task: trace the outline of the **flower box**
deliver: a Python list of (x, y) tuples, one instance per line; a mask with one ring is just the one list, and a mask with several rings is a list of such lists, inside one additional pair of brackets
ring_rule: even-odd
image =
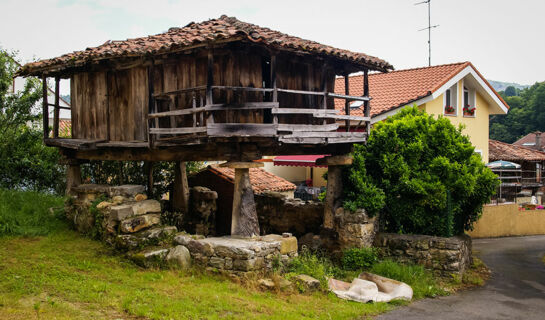
[(466, 116), (474, 116), (475, 114), (475, 108), (470, 108), (469, 104), (468, 106), (467, 104), (465, 107), (464, 105), (463, 111), (463, 115)]
[(451, 115), (454, 115), (455, 113), (455, 108), (452, 106), (448, 105), (444, 107), (445, 114)]

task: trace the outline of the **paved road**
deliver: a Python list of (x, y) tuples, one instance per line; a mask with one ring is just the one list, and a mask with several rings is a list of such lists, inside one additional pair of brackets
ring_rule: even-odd
[(475, 289), (464, 291), (451, 296), (434, 299), (426, 299), (415, 302), (408, 306), (399, 308), (389, 313), (381, 315), (376, 319), (401, 319), (405, 320), (418, 319), (474, 320), (505, 319), (534, 319), (545, 320), (545, 265), (542, 260), (545, 253), (545, 236), (530, 236), (528, 237), (518, 237), (491, 239), (481, 239), (473, 241), (474, 252), (483, 260), (492, 271), (492, 276), (485, 286)]

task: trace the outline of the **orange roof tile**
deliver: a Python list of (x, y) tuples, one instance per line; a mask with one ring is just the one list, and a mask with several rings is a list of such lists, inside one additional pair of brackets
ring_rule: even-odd
[[(296, 188), (295, 184), (264, 170), (260, 168), (250, 168), (249, 170), (250, 180), (254, 193), (258, 194), (267, 191), (273, 191), (278, 192), (295, 190)], [(214, 166), (209, 166), (207, 170), (233, 183), (234, 183), (235, 173), (233, 168), (225, 168)]]
[(538, 151), (533, 149), (521, 146), (506, 143), (494, 140), (489, 140), (489, 160), (492, 161), (500, 160), (513, 161), (545, 161), (545, 152)]
[[(470, 65), (496, 94), (499, 99), (507, 105), (503, 100), (474, 67), (470, 62), (457, 63), (395, 71), (387, 73), (373, 73), (369, 74), (369, 94), (371, 98), (371, 117), (375, 116), (399, 107), (403, 106), (430, 95), (446, 83), (457, 74)], [(356, 75), (349, 78), (350, 83), (349, 94), (355, 96), (363, 96), (363, 75)], [(344, 78), (336, 78), (335, 91), (337, 93), (344, 94)], [(335, 108), (340, 112), (344, 112), (344, 101), (336, 98), (335, 103)], [(358, 115), (363, 115), (363, 108), (351, 109), (351, 114)]]
[(119, 57), (143, 57), (171, 52), (198, 45), (210, 44), (218, 41), (235, 40), (248, 41), (281, 50), (297, 51), (303, 53), (328, 56), (369, 67), (373, 70), (385, 71), (393, 69), (392, 65), (381, 59), (361, 53), (340, 49), (292, 36), (273, 30), (237, 20), (236, 18), (223, 15), (219, 18), (197, 23), (191, 23), (182, 28), (170, 28), (167, 32), (155, 35), (119, 41), (108, 41), (102, 45), (84, 50), (71, 53), (55, 58), (28, 63), (19, 70), (19, 75), (39, 75), (43, 72), (55, 68), (61, 70), (103, 60)]

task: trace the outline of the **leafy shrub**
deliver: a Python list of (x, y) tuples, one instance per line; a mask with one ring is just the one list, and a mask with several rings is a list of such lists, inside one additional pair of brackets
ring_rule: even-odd
[(425, 297), (433, 297), (447, 294), (447, 292), (440, 287), (430, 271), (425, 270), (422, 266), (410, 264), (400, 264), (390, 260), (385, 260), (375, 264), (371, 269), (371, 272), (382, 276), (406, 283), (413, 288), (413, 299), (419, 299)]
[(347, 185), (344, 206), (350, 208), (363, 207), (371, 214), (380, 211), (381, 227), (386, 231), (398, 233), (409, 233), (442, 236), (451, 236), (472, 228), (472, 224), (479, 218), (483, 206), (495, 192), (498, 182), (497, 178), (483, 163), (479, 155), (475, 153), (468, 137), (462, 134), (462, 127), (455, 128), (448, 119), (441, 117), (435, 118), (414, 107), (404, 109), (399, 113), (376, 125), (369, 138), (367, 145), (355, 145), (354, 164), (344, 172)]
[(63, 215), (63, 198), (47, 194), (27, 191), (20, 191), (0, 189), (0, 236), (13, 235), (31, 236), (44, 235), (51, 233), (62, 228), (66, 225)]
[(345, 270), (362, 270), (371, 268), (378, 260), (378, 253), (376, 248), (351, 248), (343, 251), (342, 261), (342, 265)]

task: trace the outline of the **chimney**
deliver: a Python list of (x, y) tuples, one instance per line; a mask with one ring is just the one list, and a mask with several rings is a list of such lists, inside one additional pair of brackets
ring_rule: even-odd
[(542, 148), (541, 143), (541, 135), (542, 133), (538, 131), (536, 131), (535, 134), (535, 149), (539, 151), (541, 151)]

